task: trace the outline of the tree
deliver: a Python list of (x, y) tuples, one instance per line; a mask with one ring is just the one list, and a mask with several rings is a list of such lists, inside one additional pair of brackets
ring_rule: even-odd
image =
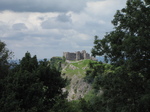
[[(96, 35), (94, 44), (95, 44), (94, 48), (92, 51), (93, 55), (104, 55), (106, 60), (110, 60), (111, 63), (119, 66), (126, 63), (131, 65), (130, 68), (137, 70), (141, 69), (144, 73), (146, 67), (150, 66), (149, 64), (150, 60), (149, 61), (150, 54), (149, 50), (150, 44), (149, 45), (150, 39), (150, 34), (149, 29), (150, 29), (149, 25), (150, 23), (149, 19), (150, 15), (149, 14), (150, 8), (148, 3), (140, 0), (129, 0), (127, 3), (127, 7), (122, 9), (121, 11), (117, 11), (112, 22), (115, 27), (115, 31), (113, 31), (106, 35), (104, 39), (100, 40), (99, 41), (97, 36)], [(145, 71), (148, 72), (148, 69)]]
[(114, 26), (114, 31), (107, 33), (103, 39), (99, 39), (96, 35), (94, 43), (94, 47), (92, 50), (92, 55), (95, 56), (99, 55), (105, 57), (105, 61), (110, 63), (113, 67), (111, 69), (112, 72), (104, 72), (98, 75), (95, 79), (95, 85), (96, 85), (103, 89), (104, 93), (103, 98), (105, 99), (103, 103), (106, 105), (106, 109), (113, 112), (133, 112), (131, 111), (139, 112), (143, 111), (144, 112), (149, 112), (150, 110), (149, 106), (150, 100), (150, 50), (149, 52), (150, 44), (150, 26), (149, 28), (150, 20), (150, 2), (147, 0), (128, 0), (125, 8), (124, 8), (116, 13), (112, 22)]
[(50, 62), (45, 59), (42, 61), (38, 62), (36, 56), (31, 57), (30, 53), (28, 52), (27, 52), (24, 57), (20, 60), (20, 62), (16, 67), (12, 68), (8, 76), (6, 81), (5, 79), (5, 89), (3, 92), (3, 97), (1, 98), (0, 109), (3, 112), (46, 112), (50, 111), (53, 106), (61, 99), (63, 100), (65, 97), (64, 92), (63, 94), (62, 89), (65, 85), (65, 79), (61, 78), (61, 73), (54, 68), (55, 67), (51, 68), (49, 63)]
[(12, 56), (13, 53), (9, 51), (6, 47), (6, 44), (4, 42), (0, 41), (0, 79), (3, 79), (7, 74), (9, 66), (10, 68), (10, 63), (9, 65), (8, 60), (12, 58), (13, 54)]
[(3, 92), (5, 89), (5, 81), (4, 81), (6, 78), (7, 77), (10, 66), (10, 63), (7, 61), (12, 58), (13, 54), (12, 56), (13, 53), (9, 51), (6, 47), (6, 44), (4, 42), (0, 41), (0, 105), (2, 103), (1, 100), (3, 96)]

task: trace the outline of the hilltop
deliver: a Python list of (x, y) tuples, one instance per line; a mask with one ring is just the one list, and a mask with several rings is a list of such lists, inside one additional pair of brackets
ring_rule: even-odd
[(68, 79), (70, 81), (67, 87), (65, 88), (68, 92), (68, 100), (76, 100), (80, 98), (83, 98), (85, 94), (87, 94), (91, 89), (91, 85), (87, 83), (84, 80), (85, 75), (86, 77), (86, 72), (89, 68), (89, 63), (93, 61), (94, 60), (85, 59), (87, 60), (71, 61), (66, 61), (64, 65), (62, 64), (63, 67), (62, 72), (63, 76), (62, 74), (63, 77)]

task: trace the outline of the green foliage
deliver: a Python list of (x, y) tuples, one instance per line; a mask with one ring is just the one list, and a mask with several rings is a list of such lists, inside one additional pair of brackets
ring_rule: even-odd
[[(104, 94), (100, 97), (99, 104), (103, 105), (104, 109), (103, 111), (114, 112), (149, 112), (150, 108), (148, 107), (150, 99), (150, 58), (150, 54), (149, 50), (150, 46), (150, 26), (149, 28), (150, 20), (150, 14), (149, 16), (150, 11), (149, 2), (145, 0), (127, 0), (127, 6), (121, 10), (116, 13), (112, 22), (115, 30), (111, 32), (106, 34), (106, 35), (103, 39), (99, 39), (96, 35), (94, 43), (94, 47), (92, 50), (92, 55), (96, 57), (96, 55), (105, 57), (105, 61), (110, 63), (110, 65), (102, 64), (103, 63), (91, 65), (92, 70), (87, 72), (88, 76), (93, 78), (92, 82), (93, 86), (96, 90), (102, 90)], [(91, 78), (86, 78), (89, 79)]]
[(8, 74), (9, 70), (9, 69), (11, 65), (8, 61), (8, 60), (12, 58), (12, 52), (11, 52), (6, 48), (6, 44), (4, 42), (0, 41), (0, 104), (4, 103), (1, 101), (1, 99), (3, 96), (3, 92), (5, 89), (5, 80)]
[[(149, 22), (150, 14), (149, 16), (150, 7), (140, 0), (136, 0), (131, 1), (129, 0), (127, 3), (127, 7), (121, 10), (122, 11), (117, 11), (116, 15), (114, 16), (114, 20), (111, 22), (114, 24), (115, 28), (115, 30), (107, 34), (104, 39), (99, 40), (97, 36), (95, 38), (94, 44), (95, 44), (93, 49), (92, 51), (93, 55), (104, 55), (106, 58), (106, 60), (110, 60), (111, 63), (119, 66), (126, 63), (132, 65), (132, 69), (139, 69), (139, 68), (143, 69), (148, 66), (149, 66), (149, 51), (150, 43), (149, 45), (150, 40), (149, 35)], [(147, 62), (143, 63), (144, 60), (147, 60)]]
[(23, 71), (27, 71), (31, 72), (37, 69), (38, 65), (37, 59), (36, 55), (32, 58), (29, 52), (28, 51), (25, 55), (25, 58), (24, 56), (20, 62), (20, 69)]
[(86, 75), (85, 80), (89, 82), (87, 83), (91, 83), (92, 84), (93, 83), (95, 78), (99, 75), (105, 72), (110, 73), (108, 72), (112, 72), (111, 68), (114, 67), (112, 65), (103, 63), (101, 62), (99, 62), (93, 61), (89, 63), (89, 68), (91, 68), (86, 71)]
[(62, 89), (65, 85), (65, 79), (61, 78), (61, 73), (57, 70), (55, 68), (51, 68), (49, 62), (45, 59), (42, 61), (38, 62), (36, 56), (31, 57), (30, 53), (28, 52), (27, 52), (18, 65), (11, 69), (10, 73), (9, 74), (4, 81), (5, 85), (4, 91), (2, 92), (2, 96), (0, 99), (0, 108), (1, 112), (47, 112), (52, 109), (53, 106), (57, 103), (58, 103), (59, 99), (63, 99), (62, 100), (66, 97), (65, 93), (62, 92)]
[(69, 63), (67, 63), (69, 64), (65, 66), (68, 66), (61, 72), (64, 73), (69, 77), (74, 76), (72, 75), (77, 75), (81, 78), (85, 77), (86, 71), (87, 70), (89, 69), (89, 63), (94, 61), (90, 60), (82, 60), (80, 61), (72, 61)]
[(61, 68), (61, 64), (64, 64), (65, 62), (65, 58), (63, 57), (53, 57), (50, 59), (50, 63), (51, 67), (53, 67), (57, 69), (59, 71), (61, 71), (62, 67)]
[(12, 58), (13, 54), (13, 53), (9, 51), (6, 47), (6, 44), (0, 40), (0, 79), (6, 78), (4, 77), (8, 74), (8, 70), (10, 66), (10, 64), (8, 62), (8, 60)]
[(54, 110), (51, 112), (81, 112), (79, 104), (79, 101), (72, 101), (68, 102), (67, 100), (61, 100), (61, 98), (59, 102), (58, 100), (58, 103), (54, 106), (52, 110)]
[(84, 95), (84, 97), (85, 101), (89, 101), (93, 99), (97, 94), (94, 90), (95, 89), (91, 89), (88, 93)]

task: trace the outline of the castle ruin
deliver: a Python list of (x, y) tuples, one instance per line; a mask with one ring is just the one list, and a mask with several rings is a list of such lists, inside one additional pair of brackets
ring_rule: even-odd
[(87, 59), (91, 59), (90, 54), (86, 53), (86, 52), (84, 49), (81, 53), (80, 51), (74, 52), (63, 52), (63, 56), (67, 59), (65, 60), (80, 60)]

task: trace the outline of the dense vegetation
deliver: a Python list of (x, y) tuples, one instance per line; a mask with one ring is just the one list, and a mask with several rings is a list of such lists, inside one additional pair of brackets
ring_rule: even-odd
[[(124, 8), (116, 13), (112, 22), (114, 26), (114, 31), (107, 33), (103, 39), (98, 39), (98, 36), (95, 37), (94, 46), (92, 50), (93, 56), (105, 56), (105, 61), (110, 63), (110, 65), (102, 63), (91, 65), (92, 70), (88, 71), (87, 80), (92, 83), (94, 88), (99, 92), (101, 90), (103, 94), (98, 97), (93, 105), (91, 106), (97, 109), (94, 111), (111, 112), (149, 112), (150, 110), (149, 103), (150, 105), (150, 49), (149, 51), (150, 45), (150, 25), (149, 27), (150, 21), (150, 2), (147, 0), (128, 0), (126, 8)], [(100, 104), (97, 107), (96, 104)]]
[(62, 89), (65, 85), (65, 81), (66, 80), (61, 77), (61, 73), (53, 67), (50, 66), (49, 62), (45, 59), (42, 61), (38, 62), (36, 56), (31, 57), (30, 53), (28, 51), (25, 55), (20, 61), (19, 64), (13, 64), (13, 66), (8, 64), (8, 62), (7, 57), (8, 59), (10, 53), (9, 52), (6, 48), (4, 43), (0, 42), (1, 46), (0, 47), (2, 48), (0, 52), (1, 56), (1, 60), (0, 65), (3, 67), (0, 67), (1, 71), (0, 69), (1, 74), (0, 75), (1, 79), (0, 84), (1, 89), (0, 98), (0, 108), (1, 112), (44, 112), (52, 110), (53, 106), (57, 104), (58, 103), (60, 99), (64, 99), (65, 98), (65, 94), (63, 94)]
[[(124, 8), (116, 13), (112, 22), (114, 26), (114, 31), (107, 33), (103, 39), (99, 39), (98, 36), (95, 36), (94, 47), (93, 45), (92, 54), (94, 56), (104, 56), (106, 63), (98, 62), (92, 62), (88, 64), (90, 69), (86, 72), (85, 81), (92, 85), (93, 88), (85, 97), (75, 101), (68, 102), (66, 99), (66, 93), (62, 92), (62, 88), (66, 86), (66, 80), (61, 77), (61, 64), (65, 62), (65, 58), (53, 57), (49, 62), (45, 59), (41, 61), (37, 61), (36, 55), (32, 57), (29, 52), (25, 53), (25, 56), (20, 60), (19, 64), (9, 63), (8, 60), (13, 56), (11, 52), (6, 48), (6, 44), (0, 41), (0, 111), (3, 112), (150, 112), (150, 50), (149, 52), (150, 44), (150, 0), (128, 0), (125, 8)], [(71, 63), (76, 67), (78, 63)], [(87, 61), (84, 62), (87, 64)]]
[(53, 57), (50, 59), (50, 63), (51, 67), (53, 67), (57, 69), (59, 71), (61, 71), (62, 67), (61, 68), (62, 62), (64, 65), (65, 61), (65, 58), (63, 57)]

